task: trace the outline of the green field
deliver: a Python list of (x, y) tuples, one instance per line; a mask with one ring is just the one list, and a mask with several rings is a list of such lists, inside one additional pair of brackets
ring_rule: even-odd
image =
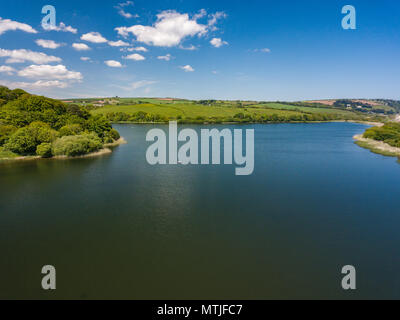
[[(120, 99), (118, 105), (108, 105), (92, 109), (91, 113), (95, 115), (103, 115), (113, 122), (165, 122), (171, 120), (175, 120), (191, 122), (280, 122), (313, 121), (352, 120), (372, 120), (370, 116), (356, 112), (326, 107), (310, 107), (276, 103), (251, 103), (220, 101), (209, 104), (200, 104), (196, 102), (185, 100), (163, 101), (155, 99), (135, 99)], [(135, 103), (134, 104), (124, 105), (127, 101)]]
[(182, 103), (177, 103), (173, 104), (144, 104), (120, 106), (107, 106), (92, 111), (93, 114), (105, 114), (113, 112), (121, 112), (131, 114), (136, 113), (140, 111), (153, 114), (158, 114), (162, 116), (173, 117), (178, 117), (178, 116), (194, 118), (199, 117), (233, 117), (236, 113), (253, 114), (265, 114), (270, 115), (274, 114), (283, 115), (298, 115), (302, 113), (300, 112), (292, 110), (281, 110), (262, 108), (242, 108), (230, 107), (210, 106)]

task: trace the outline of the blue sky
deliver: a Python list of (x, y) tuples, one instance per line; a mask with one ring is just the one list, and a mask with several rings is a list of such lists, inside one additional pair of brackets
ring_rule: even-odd
[[(21, 87), (31, 92), (56, 98), (113, 96), (130, 97), (177, 97), (193, 99), (294, 100), (329, 98), (385, 98), (400, 99), (400, 1), (388, 1), (315, 1), (311, 0), (297, 1), (241, 1), (235, 0), (201, 1), (173, 0), (153, 1), (143, 0), (123, 1), (108, 1), (14, 0), (0, 3), (0, 84), (12, 87)], [(345, 30), (341, 27), (342, 7), (349, 4), (355, 6), (357, 17), (357, 30)], [(56, 10), (56, 30), (42, 30), (42, 6), (52, 4)]]

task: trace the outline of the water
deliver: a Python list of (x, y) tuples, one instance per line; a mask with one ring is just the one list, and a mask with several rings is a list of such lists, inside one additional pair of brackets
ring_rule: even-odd
[[(365, 125), (344, 123), (323, 124), (292, 124), (233, 126), (229, 128), (255, 128), (255, 170), (252, 176), (235, 176), (233, 166), (149, 166), (145, 160), (145, 133), (154, 126), (138, 125), (121, 125), (115, 126), (129, 143), (115, 149), (112, 154), (97, 158), (59, 161), (45, 160), (0, 165), (0, 298), (48, 299), (188, 299), (373, 298), (400, 298), (400, 167), (395, 159), (374, 154), (353, 144), (352, 136), (365, 130)], [(50, 264), (57, 269), (57, 291), (48, 292), (41, 289), (41, 267)], [(350, 264), (357, 268), (357, 290), (350, 292), (341, 289), (341, 267)]]

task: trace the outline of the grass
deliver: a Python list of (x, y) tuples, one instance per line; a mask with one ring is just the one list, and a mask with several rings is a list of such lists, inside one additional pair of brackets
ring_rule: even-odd
[(354, 115), (355, 113), (351, 111), (336, 109), (328, 107), (308, 107), (291, 105), (276, 103), (268, 103), (264, 104), (254, 105), (258, 108), (264, 107), (263, 108), (273, 109), (286, 110), (295, 110), (308, 113), (330, 114), (335, 114), (345, 116)]
[[(344, 120), (349, 119), (354, 119), (359, 118), (361, 121), (364, 117), (354, 112), (329, 108), (301, 107), (283, 104), (273, 103), (246, 105), (240, 107), (236, 104), (218, 103), (210, 106), (197, 104), (189, 101), (173, 101), (175, 102), (157, 103), (147, 103), (127, 105), (111, 105), (92, 110), (93, 115), (102, 114), (122, 112), (131, 115), (140, 111), (152, 114), (157, 114), (161, 116), (165, 116), (171, 118), (175, 118), (179, 116), (183, 118), (190, 118), (194, 119), (198, 117), (211, 118), (226, 118), (233, 117), (239, 113), (252, 116), (261, 115), (275, 115), (287, 117), (308, 114), (322, 114), (331, 115)], [(150, 102), (156, 99), (146, 99)]]

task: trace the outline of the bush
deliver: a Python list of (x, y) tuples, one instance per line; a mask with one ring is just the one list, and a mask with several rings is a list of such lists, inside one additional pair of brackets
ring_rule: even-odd
[(52, 148), (51, 143), (43, 143), (38, 146), (37, 145), (36, 153), (37, 155), (42, 157), (43, 158), (48, 158), (52, 157)]
[(110, 130), (110, 131), (105, 134), (104, 141), (106, 143), (111, 143), (120, 139), (120, 135), (117, 130), (113, 129)]
[(0, 125), (0, 146), (4, 145), (9, 139), (10, 137), (17, 129), (16, 127), (9, 125)]
[(35, 138), (31, 133), (31, 130), (27, 127), (19, 129), (13, 134), (5, 145), (5, 149), (13, 152), (19, 154), (24, 155), (36, 153), (35, 152), (38, 144)]
[(70, 124), (62, 127), (59, 131), (59, 135), (60, 137), (67, 136), (77, 135), (81, 134), (83, 130), (80, 124)]
[(43, 143), (50, 143), (55, 140), (57, 136), (57, 132), (54, 130), (52, 130), (48, 124), (40, 122), (32, 122), (29, 126), (21, 128), (16, 131), (12, 134), (8, 140), (8, 142), (4, 145), (6, 149), (18, 154), (25, 155), (35, 154), (37, 146)]
[(86, 129), (90, 132), (94, 132), (100, 137), (104, 137), (105, 133), (111, 130), (113, 128), (112, 127), (110, 123), (105, 117), (99, 116), (94, 116), (90, 118), (89, 119), (86, 124)]
[(65, 136), (56, 140), (52, 146), (52, 153), (57, 156), (63, 155), (70, 156), (76, 156), (83, 155), (100, 150), (103, 146), (101, 140), (96, 134), (92, 133), (92, 134), (79, 135), (71, 136)]

